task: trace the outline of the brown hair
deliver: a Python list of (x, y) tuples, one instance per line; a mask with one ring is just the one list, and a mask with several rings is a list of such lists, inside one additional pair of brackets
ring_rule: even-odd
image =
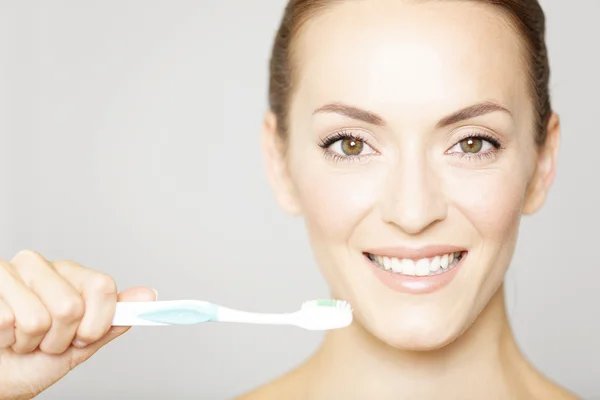
[[(509, 18), (523, 38), (525, 49), (527, 53), (530, 88), (535, 110), (535, 139), (538, 144), (544, 144), (546, 137), (546, 127), (552, 112), (550, 103), (549, 86), (550, 71), (545, 40), (545, 15), (537, 0), (463, 0), (498, 6)], [(314, 15), (325, 8), (345, 0), (289, 0), (274, 42), (270, 63), (269, 102), (271, 110), (276, 116), (279, 133), (284, 139), (287, 133), (288, 117), (288, 110), (296, 71), (293, 56), (293, 49), (294, 41), (303, 25)]]

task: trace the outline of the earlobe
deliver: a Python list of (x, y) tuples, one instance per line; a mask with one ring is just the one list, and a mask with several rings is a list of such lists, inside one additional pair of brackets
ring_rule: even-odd
[(265, 114), (263, 129), (263, 150), (268, 177), (272, 188), (276, 196), (277, 201), (284, 211), (292, 215), (299, 215), (301, 210), (294, 186), (287, 166), (286, 159), (285, 144), (278, 131), (277, 119), (273, 112), (269, 111)]
[(524, 214), (529, 215), (533, 214), (541, 208), (553, 183), (556, 172), (557, 162), (560, 140), (560, 121), (558, 115), (552, 114), (548, 123), (547, 130), (547, 137), (545, 142), (539, 150), (536, 165), (536, 169), (527, 191), (523, 212)]

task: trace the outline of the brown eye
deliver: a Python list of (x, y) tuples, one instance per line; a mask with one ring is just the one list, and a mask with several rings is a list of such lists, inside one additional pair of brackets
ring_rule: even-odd
[(463, 152), (468, 153), (479, 153), (483, 147), (484, 140), (480, 138), (469, 138), (462, 140), (460, 143), (460, 147)]
[(324, 140), (320, 146), (328, 153), (334, 153), (338, 156), (345, 159), (359, 159), (360, 157), (377, 154), (377, 151), (368, 144), (367, 141), (351, 134), (342, 133), (340, 134), (336, 134)]
[(347, 139), (342, 139), (340, 145), (341, 143), (341, 149), (344, 154), (348, 156), (357, 156), (361, 154), (363, 150), (364, 146), (364, 142), (353, 138), (349, 138)]

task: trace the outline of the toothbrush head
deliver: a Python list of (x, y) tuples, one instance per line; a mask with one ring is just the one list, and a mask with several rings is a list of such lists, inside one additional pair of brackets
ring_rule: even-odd
[(353, 310), (348, 302), (341, 300), (322, 299), (318, 300), (308, 301), (302, 304), (301, 308), (296, 315), (298, 316), (296, 325), (308, 330), (329, 330), (343, 328), (349, 326), (353, 319)]

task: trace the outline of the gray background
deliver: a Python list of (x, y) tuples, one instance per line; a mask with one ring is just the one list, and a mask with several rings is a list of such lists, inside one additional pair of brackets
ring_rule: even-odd
[[(287, 217), (278, 210), (264, 175), (259, 138), (262, 116), (266, 107), (267, 63), (272, 40), (285, 0), (154, 1), (15, 1), (0, 1), (0, 184), (1, 255), (5, 259), (21, 248), (32, 248), (52, 259), (70, 258), (113, 275), (122, 289), (134, 285), (153, 285), (163, 299), (197, 298), (257, 311), (284, 311), (296, 309), (302, 301), (327, 295), (327, 288), (314, 265), (301, 220)], [(528, 357), (546, 374), (585, 397), (600, 396), (600, 323), (598, 319), (600, 264), (597, 242), (600, 218), (598, 105), (600, 60), (598, 52), (600, 0), (544, 0), (548, 20), (554, 106), (562, 114), (563, 138), (557, 182), (543, 211), (523, 222), (521, 239), (508, 280), (510, 313), (518, 339)], [(318, 344), (322, 334), (284, 327), (215, 325), (136, 329), (116, 341), (39, 397), (43, 399), (176, 398), (226, 399), (265, 382), (302, 361)]]

